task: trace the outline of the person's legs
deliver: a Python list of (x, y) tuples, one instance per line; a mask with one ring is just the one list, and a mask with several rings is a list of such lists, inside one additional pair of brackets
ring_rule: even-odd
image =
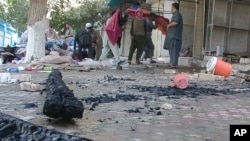
[(113, 54), (116, 62), (119, 63), (120, 62), (119, 49), (117, 42), (114, 46), (110, 41), (109, 43), (108, 43)]
[(130, 48), (129, 52), (128, 61), (130, 63), (131, 63), (133, 55), (136, 49), (136, 37), (133, 37)]
[(78, 58), (81, 62), (83, 58), (83, 50), (82, 52), (83, 48), (82, 46), (78, 46)]
[(147, 47), (148, 45), (148, 55), (150, 59), (151, 64), (152, 63), (155, 63), (154, 59), (153, 61), (154, 51), (154, 45), (151, 37), (149, 38), (147, 38), (148, 43)]
[(173, 60), (172, 65), (174, 66), (178, 66), (179, 52), (180, 54), (181, 45), (181, 41), (177, 40), (175, 40), (173, 50)]
[(146, 39), (145, 44), (145, 46), (143, 50), (144, 50), (142, 54), (142, 60), (145, 59), (143, 60), (147, 60), (148, 57), (149, 59), (148, 52), (148, 41)]
[(170, 58), (169, 67), (173, 66), (173, 53), (174, 43), (174, 39), (172, 40), (170, 40), (168, 44), (169, 58)]
[(97, 62), (99, 60), (101, 55), (102, 49), (100, 46), (96, 46), (95, 49), (96, 52), (95, 59)]
[(102, 52), (99, 60), (101, 61), (107, 58), (108, 54), (110, 50), (110, 47), (108, 43), (102, 50)]
[(94, 49), (91, 44), (90, 46), (89, 44), (88, 49), (88, 54), (89, 58), (94, 59)]
[(137, 43), (139, 44), (136, 44), (137, 49), (136, 60), (137, 63), (140, 63), (140, 58), (144, 49), (145, 45), (145, 37), (143, 36), (138, 36), (137, 39)]
[(173, 55), (173, 49), (169, 49), (169, 50), (170, 64), (168, 65), (173, 66), (174, 62)]

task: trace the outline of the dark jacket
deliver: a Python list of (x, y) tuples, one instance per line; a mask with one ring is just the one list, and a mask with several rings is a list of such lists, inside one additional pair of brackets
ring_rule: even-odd
[(84, 48), (85, 48), (92, 44), (92, 37), (90, 33), (85, 29), (82, 29), (78, 31), (75, 36), (74, 47), (74, 51), (76, 48), (76, 44), (77, 42), (78, 46), (80, 46)]

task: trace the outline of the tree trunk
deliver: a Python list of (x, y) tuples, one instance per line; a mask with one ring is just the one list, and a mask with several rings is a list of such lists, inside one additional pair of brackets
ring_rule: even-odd
[(47, 13), (47, 0), (30, 0), (29, 14), (28, 19), (28, 24), (27, 28), (28, 32), (28, 41), (26, 49), (26, 53), (25, 62), (30, 62), (35, 59), (39, 59), (45, 56), (45, 31), (48, 26), (48, 21), (46, 17)]

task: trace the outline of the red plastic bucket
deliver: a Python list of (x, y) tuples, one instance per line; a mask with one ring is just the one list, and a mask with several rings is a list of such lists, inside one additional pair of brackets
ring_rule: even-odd
[(173, 80), (174, 86), (178, 88), (183, 89), (187, 88), (189, 82), (188, 79), (188, 75), (186, 73), (182, 73), (177, 75), (176, 75)]
[(206, 66), (207, 66), (207, 71), (213, 72), (214, 75), (218, 75), (222, 76), (227, 77), (231, 74), (232, 70), (232, 65), (219, 59), (215, 57), (211, 57), (213, 58), (210, 58)]

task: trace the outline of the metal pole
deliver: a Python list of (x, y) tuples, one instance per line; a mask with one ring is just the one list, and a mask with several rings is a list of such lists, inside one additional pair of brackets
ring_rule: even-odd
[(248, 36), (248, 54), (250, 51), (250, 14), (249, 16), (249, 23)]
[(228, 46), (230, 46), (229, 41), (231, 40), (229, 39), (231, 35), (232, 21), (232, 14), (234, 2), (234, 0), (232, 0), (231, 3), (230, 9), (229, 18), (228, 33), (227, 44), (225, 48), (225, 52), (229, 51), (228, 50), (228, 48), (227, 50)]
[(209, 13), (211, 13), (210, 17), (211, 15), (211, 22), (210, 31), (210, 35), (209, 39), (210, 37), (209, 44), (209, 56), (211, 56), (211, 48), (212, 38), (213, 34), (212, 36), (213, 33), (214, 19), (213, 15), (214, 16), (215, 2), (217, 0), (211, 0), (212, 4), (212, 9), (210, 10), (213, 10)]

